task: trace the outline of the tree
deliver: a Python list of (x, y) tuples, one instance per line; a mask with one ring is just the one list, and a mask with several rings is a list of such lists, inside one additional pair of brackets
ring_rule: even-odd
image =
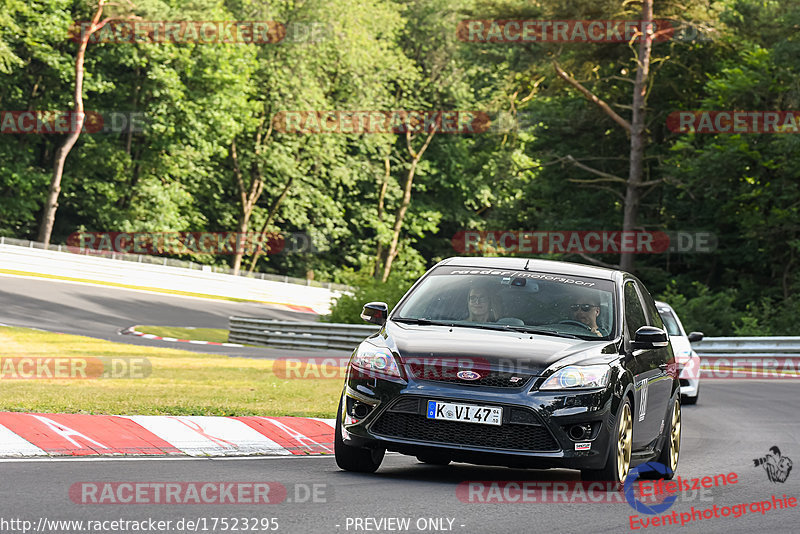
[[(567, 161), (600, 177), (590, 180), (575, 180), (581, 183), (602, 183), (606, 182), (621, 183), (625, 185), (623, 232), (636, 230), (641, 198), (642, 189), (657, 184), (661, 180), (643, 181), (643, 161), (647, 139), (647, 133), (645, 129), (646, 103), (650, 71), (650, 62), (653, 38), (655, 33), (653, 25), (653, 0), (643, 0), (642, 5), (640, 30), (636, 36), (639, 46), (636, 62), (636, 75), (633, 83), (632, 118), (630, 123), (617, 114), (607, 103), (587, 89), (568, 74), (554, 61), (553, 66), (559, 76), (597, 106), (628, 133), (630, 140), (629, 171), (627, 180), (589, 167), (572, 159)], [(634, 254), (622, 252), (620, 256), (620, 269), (628, 271), (633, 271)]]
[(44, 243), (49, 244), (58, 205), (58, 200), (61, 190), (61, 183), (66, 159), (81, 134), (85, 119), (83, 97), (84, 65), (85, 54), (92, 34), (99, 31), (116, 17), (109, 17), (101, 20), (107, 0), (99, 0), (88, 28), (81, 28), (78, 51), (76, 55), (75, 67), (74, 104), (72, 126), (71, 130), (56, 152), (53, 172), (48, 195), (45, 204), (37, 240)]
[[(396, 6), (384, 0), (376, 0), (356, 5), (346, 1), (328, 2), (312, 1), (296, 5), (235, 5), (235, 15), (246, 20), (267, 17), (286, 21), (287, 35), (280, 43), (258, 49), (258, 68), (244, 90), (256, 112), (257, 120), (242, 120), (243, 128), (236, 138), (235, 150), (231, 151), (231, 167), (238, 193), (238, 232), (246, 232), (251, 224), (258, 228), (263, 242), (269, 233), (278, 230), (282, 214), (296, 227), (307, 225), (325, 228), (331, 241), (345, 223), (340, 188), (349, 188), (371, 177), (361, 173), (366, 155), (386, 151), (389, 135), (325, 134), (287, 132), (278, 123), (286, 112), (314, 113), (328, 111), (384, 109), (391, 100), (391, 88), (409, 73), (409, 63), (397, 48), (396, 35), (403, 23)], [(256, 250), (251, 258), (250, 271), (268, 251)], [(242, 266), (243, 252), (233, 259), (234, 272)]]

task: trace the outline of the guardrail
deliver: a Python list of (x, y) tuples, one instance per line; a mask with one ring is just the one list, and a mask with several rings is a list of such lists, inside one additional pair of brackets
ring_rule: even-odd
[(341, 289), (320, 286), (319, 282), (303, 281), (303, 285), (293, 284), (291, 279), (279, 277), (280, 281), (245, 277), (215, 272), (207, 269), (180, 267), (171, 263), (178, 260), (164, 260), (165, 264), (148, 263), (155, 257), (141, 256), (143, 262), (129, 261), (137, 256), (117, 254), (115, 258), (71, 253), (67, 251), (61, 251), (54, 245), (47, 249), (41, 244), (29, 242), (29, 246), (23, 246), (7, 238), (0, 238), (0, 268), (21, 273), (32, 273), (60, 278), (64, 277), (88, 281), (146, 288), (154, 290), (178, 291), (188, 293), (296, 306), (301, 310), (312, 310), (319, 315), (329, 313), (332, 301), (342, 293)]
[(800, 356), (800, 337), (716, 337), (706, 338), (701, 341), (692, 343), (692, 347), (700, 357), (734, 357), (767, 358), (781, 357), (795, 354)]
[[(315, 349), (353, 349), (366, 337), (379, 330), (379, 326), (327, 323), (293, 322), (244, 317), (229, 317), (230, 326), (229, 341), (280, 348)], [(771, 358), (794, 355), (800, 356), (800, 337), (711, 337), (691, 344), (701, 358), (708, 357), (730, 357)]]
[(280, 348), (309, 349), (333, 349), (352, 350), (368, 336), (380, 330), (379, 326), (327, 323), (305, 322), (293, 322), (234, 316), (229, 318), (230, 329), (229, 336), (229, 342), (242, 343)]
[[(77, 248), (59, 244), (51, 244), (47, 246), (43, 243), (0, 236), (0, 245), (6, 245), (35, 250), (44, 250), (67, 253), (87, 257), (91, 257), (153, 265), (166, 266), (234, 276), (234, 270), (228, 267), (196, 263), (192, 261), (182, 260), (160, 256), (120, 253), (108, 251), (94, 251), (90, 249), (86, 249), (81, 252), (76, 252)], [(241, 269), (237, 276), (249, 278), (316, 287), (349, 292), (352, 288), (346, 285), (267, 273), (257, 272), (249, 273)]]

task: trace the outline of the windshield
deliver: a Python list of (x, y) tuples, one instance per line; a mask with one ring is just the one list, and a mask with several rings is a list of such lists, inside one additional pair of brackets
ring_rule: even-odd
[(444, 266), (430, 273), (395, 311), (391, 319), (401, 322), (433, 322), (466, 327), (515, 330), (589, 339), (609, 339), (615, 332), (615, 310), (614, 285), (612, 281), (550, 273), (526, 271), (482, 269)]
[(665, 325), (670, 336), (682, 336), (684, 335), (680, 328), (674, 315), (670, 310), (666, 309), (659, 309), (659, 313)]

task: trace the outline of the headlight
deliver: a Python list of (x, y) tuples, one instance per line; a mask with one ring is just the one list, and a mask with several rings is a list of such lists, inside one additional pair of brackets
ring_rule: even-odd
[(591, 366), (568, 366), (559, 370), (549, 377), (539, 388), (539, 390), (550, 390), (581, 389), (605, 387), (608, 383), (611, 369), (608, 365), (595, 365)]
[(359, 347), (356, 354), (352, 360), (351, 366), (358, 371), (370, 376), (374, 376), (374, 374), (380, 374), (398, 377), (401, 377), (400, 371), (395, 359), (388, 349), (377, 347), (364, 341)]

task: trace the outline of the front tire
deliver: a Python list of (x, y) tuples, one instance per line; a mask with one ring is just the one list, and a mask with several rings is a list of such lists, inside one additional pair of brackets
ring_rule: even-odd
[(336, 462), (340, 469), (353, 472), (368, 473), (374, 473), (380, 466), (385, 454), (385, 449), (372, 449), (355, 447), (345, 444), (342, 435), (342, 400), (340, 400), (335, 427), (334, 450)]
[(581, 471), (583, 480), (590, 480), (611, 481), (619, 485), (623, 484), (628, 474), (631, 459), (633, 430), (633, 420), (630, 400), (626, 397), (619, 411), (611, 437), (606, 464), (602, 469), (597, 470), (585, 469)]
[(677, 469), (679, 459), (681, 442), (681, 406), (680, 395), (677, 395), (671, 411), (670, 424), (669, 428), (665, 437), (665, 442), (660, 455), (656, 461), (662, 464), (666, 467), (666, 473), (661, 478), (668, 480), (673, 478)]

